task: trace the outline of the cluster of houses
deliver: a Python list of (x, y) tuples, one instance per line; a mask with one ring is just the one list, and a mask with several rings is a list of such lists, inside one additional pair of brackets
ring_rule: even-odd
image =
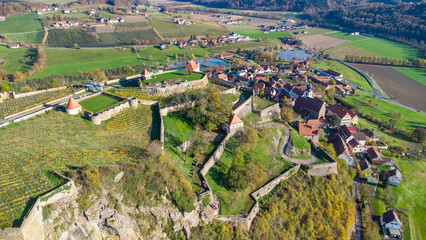
[(76, 9), (65, 9), (63, 10), (64, 14), (66, 14), (75, 13), (79, 11)]
[(166, 49), (167, 45), (175, 45), (179, 47), (179, 48), (183, 48), (199, 46), (207, 46), (209, 43), (213, 45), (228, 43), (233, 43), (241, 41), (252, 40), (248, 37), (239, 35), (240, 34), (232, 33), (228, 34), (230, 35), (223, 35), (217, 38), (214, 38), (210, 40), (203, 38), (200, 40), (195, 39), (186, 41), (184, 40), (170, 40), (169, 42), (161, 44), (159, 46), (162, 50)]
[(100, 18), (99, 22), (100, 21), (102, 23), (109, 23), (113, 24), (116, 23), (125, 22), (124, 18), (122, 18), (117, 16), (114, 18)]
[(60, 22), (56, 22), (51, 24), (50, 27), (53, 28), (65, 28), (74, 27), (79, 25), (79, 22), (77, 21), (62, 21)]
[(35, 12), (40, 15), (50, 13), (52, 13), (59, 10), (60, 9), (56, 7), (50, 8), (52, 7), (49, 7), (45, 8), (41, 8), (36, 10)]
[(302, 29), (307, 28), (307, 25), (302, 23), (297, 23), (296, 21), (289, 19), (290, 20), (285, 20), (284, 19), (283, 24), (269, 25), (271, 26), (259, 25), (260, 29), (263, 33), (276, 32), (288, 31), (289, 30)]
[(172, 19), (172, 22), (179, 25), (184, 26), (192, 24), (192, 22), (184, 19), (180, 17), (176, 17)]

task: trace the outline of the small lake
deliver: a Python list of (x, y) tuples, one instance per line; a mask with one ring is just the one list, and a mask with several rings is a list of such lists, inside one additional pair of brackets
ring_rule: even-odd
[[(200, 68), (202, 69), (208, 67), (214, 68), (217, 67), (226, 66), (230, 65), (229, 63), (220, 59), (216, 58), (204, 58), (202, 59), (194, 59), (195, 62), (199, 62), (201, 66)], [(178, 62), (173, 65), (179, 67), (181, 66), (185, 66), (186, 64), (186, 62)], [(175, 68), (178, 70), (180, 69)]]
[(277, 58), (277, 59), (281, 58), (287, 61), (290, 61), (294, 59), (297, 60), (304, 60), (309, 57), (311, 57), (314, 55), (306, 52), (307, 51), (301, 50), (289, 50), (287, 51), (282, 51), (278, 53)]

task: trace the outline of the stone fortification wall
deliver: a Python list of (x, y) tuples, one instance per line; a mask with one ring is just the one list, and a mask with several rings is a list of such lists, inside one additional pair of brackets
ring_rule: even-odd
[(141, 89), (146, 92), (152, 95), (152, 96), (161, 97), (169, 96), (169, 95), (181, 93), (188, 91), (207, 87), (209, 82), (208, 81), (207, 75), (204, 75), (201, 79), (192, 81), (182, 82), (179, 84), (169, 86), (161, 87), (142, 87)]
[(104, 84), (108, 85), (114, 83), (120, 82), (120, 80), (124, 80), (122, 79), (129, 80), (134, 79), (139, 77), (140, 79), (141, 75), (142, 74), (137, 74), (135, 75), (134, 75), (122, 78), (111, 79), (111, 80), (104, 82)]
[(62, 87), (47, 89), (35, 91), (25, 93), (17, 94), (13, 94), (14, 96), (14, 98), (20, 98), (34, 95), (42, 93), (54, 91), (66, 89), (68, 87), (66, 86), (62, 86)]
[(271, 121), (279, 117), (281, 112), (281, 110), (279, 107), (279, 103), (277, 103), (264, 109), (260, 110), (253, 109), (253, 113), (257, 114), (261, 119), (260, 122), (266, 122)]
[(220, 94), (226, 94), (230, 93), (234, 94), (238, 94), (238, 92), (235, 87), (231, 87), (233, 88), (230, 88), (226, 90), (220, 92)]
[(69, 179), (58, 173), (54, 172), (54, 174), (62, 178), (67, 182), (58, 188), (64, 188), (65, 186), (69, 186), (69, 190), (63, 190), (59, 192), (55, 193), (56, 189), (49, 192), (39, 197), (23, 221), (20, 227), (12, 228), (8, 228), (0, 229), (0, 239), (5, 240), (15, 240), (19, 239), (30, 240), (36, 240), (45, 239), (44, 228), (42, 214), (42, 207), (48, 204), (57, 202), (64, 199), (68, 199), (77, 193), (77, 189), (73, 180)]
[(160, 115), (163, 116), (167, 116), (169, 112), (170, 113), (180, 111), (182, 111), (190, 108), (194, 106), (195, 106), (195, 101), (190, 101), (185, 103), (184, 103), (167, 107), (160, 109)]
[(262, 197), (266, 195), (277, 185), (282, 181), (283, 181), (287, 179), (296, 173), (297, 173), (300, 168), (300, 164), (297, 164), (285, 172), (281, 174), (277, 177), (272, 180), (260, 188), (255, 191), (251, 193), (252, 197), (257, 200)]
[(203, 166), (203, 167), (200, 171), (201, 175), (204, 177), (212, 166), (219, 160), (225, 148), (227, 141), (235, 134), (233, 133), (229, 133), (231, 134), (227, 134), (225, 138), (222, 141), (216, 148), (213, 154)]
[(309, 165), (308, 172), (308, 174), (315, 176), (325, 176), (333, 174), (337, 174), (337, 162), (333, 162), (329, 163), (324, 163)]
[(146, 105), (151, 105), (158, 104), (158, 101), (154, 101), (142, 99), (138, 99), (139, 103), (139, 104)]
[(100, 125), (102, 122), (111, 118), (125, 109), (131, 107), (137, 108), (138, 104), (138, 99), (134, 97), (130, 97), (132, 98), (129, 98), (124, 102), (118, 105), (116, 105), (102, 112), (94, 114), (89, 117), (92, 122), (97, 125)]
[(234, 114), (241, 118), (245, 117), (246, 116), (252, 112), (252, 100), (253, 96), (251, 96), (239, 106), (235, 109), (233, 111)]

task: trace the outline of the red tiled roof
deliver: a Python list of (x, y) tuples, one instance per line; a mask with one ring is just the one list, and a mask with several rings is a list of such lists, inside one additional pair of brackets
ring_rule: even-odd
[(194, 62), (196, 61), (190, 60), (187, 65), (185, 69), (187, 71), (193, 71), (197, 69), (198, 67), (199, 69), (199, 63)]
[(145, 68), (142, 73), (144, 76), (150, 75), (150, 74)]
[(378, 158), (380, 158), (380, 156), (376, 149), (377, 148), (372, 147), (368, 149), (367, 148), (367, 153), (371, 160)]
[(303, 123), (299, 123), (299, 134), (302, 135), (306, 136), (307, 135), (312, 136), (316, 136), (318, 133), (318, 126), (315, 124)]
[(244, 122), (236, 115), (231, 115), (228, 121), (228, 124), (231, 126), (236, 125)]
[(309, 121), (308, 119), (308, 124), (318, 124), (316, 125), (321, 124), (326, 124), (328, 123), (327, 119), (310, 119)]
[(75, 99), (72, 98), (74, 97), (70, 97), (70, 98), (66, 107), (66, 109), (71, 110), (76, 109), (80, 107), (81, 107)]
[(347, 112), (349, 111), (348, 109), (344, 107), (339, 104), (334, 104), (336, 105), (332, 105), (329, 109), (329, 111), (330, 111), (336, 114), (341, 118), (345, 117), (346, 114), (351, 115)]
[(218, 78), (223, 80), (224, 79), (228, 79), (227, 75), (223, 73), (222, 73), (218, 75)]

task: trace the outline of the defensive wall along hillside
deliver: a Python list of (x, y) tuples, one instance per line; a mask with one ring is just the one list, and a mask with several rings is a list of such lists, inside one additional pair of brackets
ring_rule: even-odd
[(169, 95), (182, 93), (184, 92), (207, 87), (209, 83), (207, 75), (204, 75), (201, 79), (197, 80), (182, 82), (176, 84), (170, 85), (165, 85), (149, 87), (149, 86), (145, 87), (140, 84), (140, 88), (151, 95), (157, 97), (162, 97), (169, 96)]
[(0, 229), (0, 240), (38, 240), (45, 239), (42, 211), (43, 207), (48, 204), (55, 203), (61, 201), (66, 201), (78, 193), (78, 191), (75, 185), (74, 181), (56, 172), (52, 172), (57, 176), (65, 181), (64, 184), (56, 188), (45, 194), (38, 197), (35, 203), (24, 219), (20, 227), (16, 227), (6, 228)]

